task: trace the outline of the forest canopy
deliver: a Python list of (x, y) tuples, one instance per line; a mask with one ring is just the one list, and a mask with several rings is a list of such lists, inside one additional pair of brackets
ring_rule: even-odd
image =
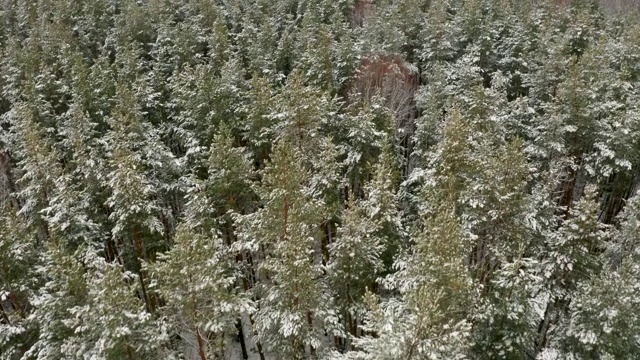
[(635, 1), (554, 0), (3, 0), (0, 9), (0, 360), (142, 360), (147, 359), (224, 360), (621, 359), (640, 359), (640, 18)]

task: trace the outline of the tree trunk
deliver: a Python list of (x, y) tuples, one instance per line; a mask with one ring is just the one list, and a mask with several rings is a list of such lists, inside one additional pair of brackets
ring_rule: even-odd
[(244, 333), (242, 327), (242, 322), (239, 318), (236, 324), (236, 327), (238, 331), (238, 337), (241, 348), (242, 356), (243, 359), (246, 360), (248, 359), (248, 355), (245, 342)]
[[(256, 340), (255, 342), (258, 352), (260, 359), (261, 360), (265, 360), (265, 357), (263, 351), (262, 346), (259, 340)], [(253, 318), (251, 314), (249, 314), (248, 317), (252, 328), (254, 328), (254, 322)], [(254, 336), (257, 336), (257, 333), (254, 329)]]
[(142, 270), (142, 264), (140, 259), (146, 259), (146, 252), (144, 246), (143, 239), (136, 227), (134, 225), (133, 230), (133, 239), (134, 245), (137, 255), (137, 260), (139, 271), (139, 278), (144, 299), (147, 311), (152, 314), (155, 313), (156, 305), (155, 300), (148, 294), (145, 283), (146, 272)]

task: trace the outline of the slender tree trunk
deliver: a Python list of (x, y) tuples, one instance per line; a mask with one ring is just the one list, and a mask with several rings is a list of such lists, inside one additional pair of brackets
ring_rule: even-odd
[(142, 237), (136, 227), (134, 225), (133, 230), (133, 235), (134, 245), (137, 254), (138, 260), (137, 259), (139, 270), (139, 279), (147, 311), (152, 314), (156, 312), (155, 311), (156, 306), (155, 302), (148, 293), (145, 284), (146, 272), (142, 270), (142, 265), (140, 259), (146, 259), (144, 245)]
[[(4, 191), (8, 195), (12, 194), (16, 192), (15, 187), (15, 183), (13, 178), (12, 169), (11, 158), (5, 150), (0, 150), (0, 176), (5, 177), (3, 182), (6, 188), (7, 189), (0, 189), (0, 196)], [(10, 199), (15, 211), (18, 212), (21, 207), (21, 205), (18, 201), (17, 197), (11, 195)]]
[[(199, 316), (198, 307), (198, 303), (194, 293), (191, 299), (193, 306), (193, 312), (195, 327), (195, 331), (198, 348), (198, 353), (201, 360), (206, 360), (205, 350), (205, 346), (204, 341), (199, 329), (198, 320)], [(192, 283), (192, 277), (189, 273), (189, 282)]]
[(198, 353), (201, 359), (202, 360), (207, 360), (206, 357), (204, 347), (205, 347), (203, 338), (201, 334), (198, 326), (196, 324), (196, 330), (195, 328), (198, 347)]
[(236, 327), (238, 331), (238, 337), (241, 348), (242, 356), (243, 359), (246, 360), (248, 359), (248, 354), (245, 341), (244, 334), (242, 327), (242, 322), (239, 318), (236, 324)]
[[(258, 350), (258, 355), (259, 353), (260, 360), (265, 360), (265, 358), (262, 347), (261, 342), (258, 340), (256, 340), (255, 343)], [(252, 329), (255, 329), (254, 328), (254, 323), (253, 317), (250, 313), (248, 316)], [(258, 335), (256, 331), (254, 330), (252, 331), (254, 332), (254, 336), (257, 336)]]
[(547, 304), (543, 318), (539, 323), (537, 332), (538, 336), (535, 343), (535, 350), (534, 354), (537, 356), (547, 344), (547, 335), (551, 321), (551, 315), (554, 310), (555, 306), (555, 300), (550, 300)]
[[(242, 323), (241, 318), (238, 322), (239, 327), (240, 325), (239, 331), (241, 336), (241, 345), (243, 348), (243, 357), (246, 353), (246, 347), (244, 343), (244, 337), (242, 329)], [(255, 343), (261, 360), (265, 360), (260, 341), (256, 340)], [(251, 285), (249, 280), (246, 277), (242, 277), (242, 282), (245, 292), (249, 290)], [(251, 328), (255, 337), (258, 333), (254, 330), (254, 321), (252, 315), (248, 313), (248, 317), (250, 324)], [(255, 273), (253, 270), (253, 266), (251, 258), (248, 255), (248, 261), (250, 265), (252, 275), (255, 280)], [(258, 299), (254, 298), (252, 299), (255, 301)], [(246, 359), (248, 358), (248, 354), (245, 358)]]
[(580, 167), (582, 163), (582, 156), (574, 156), (575, 160), (575, 168), (572, 169), (570, 173), (570, 177), (567, 182), (566, 188), (563, 195), (560, 205), (565, 207), (564, 216), (566, 217), (571, 209), (574, 195), (574, 190), (579, 171), (580, 171)]

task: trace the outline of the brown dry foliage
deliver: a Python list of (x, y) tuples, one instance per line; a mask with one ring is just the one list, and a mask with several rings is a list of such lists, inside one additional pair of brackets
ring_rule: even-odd
[(382, 56), (373, 58), (366, 58), (362, 60), (358, 68), (357, 75), (354, 84), (353, 90), (360, 98), (368, 100), (375, 96), (380, 96), (384, 98), (386, 106), (391, 110), (397, 121), (405, 121), (411, 118), (414, 109), (413, 98), (418, 86), (418, 76), (400, 56)]

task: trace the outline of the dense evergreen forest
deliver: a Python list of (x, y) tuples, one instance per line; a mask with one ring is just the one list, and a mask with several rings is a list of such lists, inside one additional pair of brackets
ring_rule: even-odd
[(213, 360), (596, 359), (640, 359), (640, 19), (634, 2), (583, 0), (3, 0), (0, 11), (0, 360)]

